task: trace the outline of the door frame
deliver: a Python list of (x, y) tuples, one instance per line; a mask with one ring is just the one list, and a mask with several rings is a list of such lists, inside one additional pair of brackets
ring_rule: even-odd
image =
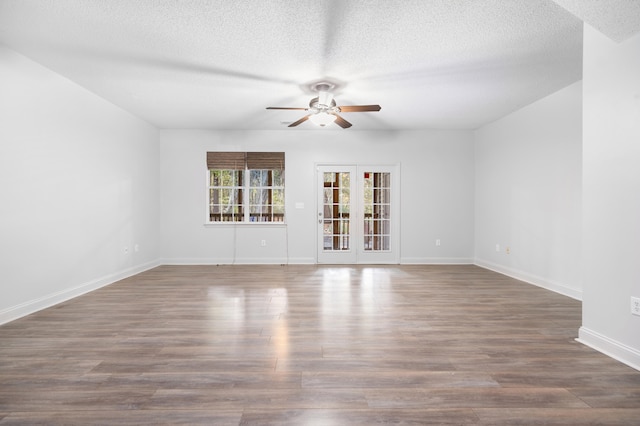
[[(400, 163), (390, 164), (363, 163), (359, 164), (349, 163), (315, 163), (316, 208), (314, 221), (316, 240), (316, 264), (399, 264), (400, 260), (401, 235), (400, 230), (401, 222), (400, 211), (400, 178), (401, 172)], [(348, 254), (344, 252), (333, 253), (329, 256), (323, 251), (323, 237), (318, 227), (323, 218), (322, 212), (323, 208), (321, 183), (321, 174), (327, 171), (344, 171), (355, 172), (355, 179), (351, 178), (351, 188), (355, 195), (355, 203), (352, 202), (350, 214), (354, 218), (351, 224), (352, 234), (351, 232), (352, 248)], [(363, 209), (364, 189), (360, 175), (366, 172), (391, 172), (391, 239), (390, 244), (392, 248), (388, 251), (365, 251), (363, 246), (364, 236), (364, 218)]]

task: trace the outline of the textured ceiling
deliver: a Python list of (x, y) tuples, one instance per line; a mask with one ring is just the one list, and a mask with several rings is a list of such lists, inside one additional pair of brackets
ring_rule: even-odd
[[(0, 42), (74, 81), (102, 97), (161, 128), (252, 129), (286, 129), (286, 125), (302, 116), (305, 111), (267, 111), (266, 106), (306, 106), (312, 96), (308, 88), (311, 82), (328, 79), (336, 84), (337, 105), (382, 104), (381, 112), (343, 113), (354, 125), (353, 129), (477, 128), (581, 79), (582, 43), (582, 22), (592, 9), (582, 6), (577, 11), (575, 1), (536, 0), (238, 0), (1, 0), (0, 5)], [(623, 17), (624, 6), (634, 9), (638, 1), (613, 0)], [(617, 39), (634, 32), (639, 25), (632, 22)], [(319, 129), (307, 121), (299, 129)]]
[(558, 4), (579, 18), (615, 41), (621, 42), (638, 33), (640, 29), (640, 0), (553, 0)]

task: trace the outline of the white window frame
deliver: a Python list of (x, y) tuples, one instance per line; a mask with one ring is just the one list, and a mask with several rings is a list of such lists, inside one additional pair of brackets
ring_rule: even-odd
[[(243, 178), (242, 186), (228, 187), (229, 189), (240, 188), (242, 191), (242, 220), (238, 221), (217, 221), (211, 220), (211, 200), (210, 196), (212, 188), (226, 188), (224, 187), (215, 187), (211, 185), (211, 170), (232, 170), (230, 169), (206, 169), (206, 216), (205, 225), (219, 226), (224, 225), (249, 225), (254, 226), (259, 225), (272, 226), (285, 225), (287, 216), (286, 211), (286, 171), (282, 169), (283, 177), (282, 181), (283, 185), (260, 186), (252, 187), (250, 179), (252, 170), (278, 170), (276, 169), (250, 169), (246, 168), (242, 170)], [(283, 195), (282, 213), (282, 220), (261, 221), (257, 220), (251, 221), (252, 217), (250, 199), (250, 193), (251, 189), (260, 189), (281, 190)], [(272, 217), (279, 214), (271, 212)]]

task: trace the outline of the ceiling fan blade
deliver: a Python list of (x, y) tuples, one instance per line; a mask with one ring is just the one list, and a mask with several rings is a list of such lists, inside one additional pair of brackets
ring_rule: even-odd
[(308, 108), (302, 107), (268, 107), (265, 109), (272, 110), (308, 110)]
[(303, 117), (295, 122), (291, 123), (288, 127), (293, 127), (297, 126), (302, 123), (306, 121), (307, 121), (310, 116), (311, 115), (307, 115)]
[(352, 125), (351, 123), (347, 121), (337, 114), (332, 114), (336, 116), (336, 120), (334, 122), (344, 129), (351, 127)]
[(378, 105), (352, 105), (350, 106), (339, 106), (341, 112), (357, 112), (376, 111), (380, 111), (382, 106)]

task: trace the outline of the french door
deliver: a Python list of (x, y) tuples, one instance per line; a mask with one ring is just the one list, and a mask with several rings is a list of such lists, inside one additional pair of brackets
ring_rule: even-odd
[(318, 263), (397, 263), (399, 259), (398, 174), (395, 166), (351, 165), (319, 165), (317, 169), (318, 195), (317, 208), (318, 242)]

